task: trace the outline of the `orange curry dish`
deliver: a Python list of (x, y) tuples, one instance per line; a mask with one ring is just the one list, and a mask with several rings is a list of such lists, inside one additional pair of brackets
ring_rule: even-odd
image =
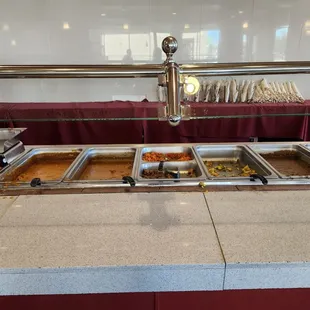
[(186, 153), (167, 153), (167, 154), (155, 152), (148, 152), (142, 155), (144, 156), (142, 157), (143, 161), (147, 162), (151, 162), (170, 161), (187, 161), (192, 160), (192, 156), (190, 154)]

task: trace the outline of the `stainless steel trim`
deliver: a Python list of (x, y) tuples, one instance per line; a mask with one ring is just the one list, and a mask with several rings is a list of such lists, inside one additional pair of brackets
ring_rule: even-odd
[(37, 78), (157, 78), (157, 76), (165, 72), (163, 64), (135, 64), (133, 65), (4, 65), (0, 66), (0, 79)]
[[(83, 148), (61, 148), (51, 147), (47, 147), (45, 148), (35, 148), (26, 153), (22, 156), (12, 163), (12, 165), (7, 168), (4, 172), (0, 174), (0, 183), (5, 183), (9, 185), (10, 181), (5, 181), (6, 176), (13, 171), (21, 167), (26, 164), (28, 160), (29, 160), (34, 156), (39, 155), (37, 154), (54, 153), (70, 153), (78, 151), (80, 152), (77, 157), (73, 160), (71, 164), (68, 168), (58, 180), (46, 180), (48, 181), (42, 180), (45, 184), (53, 184), (61, 182), (69, 170), (72, 165), (78, 160), (81, 155), (82, 151), (83, 153)], [(30, 186), (30, 182), (13, 182), (19, 185), (21, 185)]]
[[(0, 65), (0, 79), (21, 78), (142, 78), (155, 78), (161, 74), (165, 74), (165, 64), (135, 64), (133, 65)], [(310, 74), (310, 61), (292, 61), (288, 62), (259, 62), (237, 63), (208, 63), (186, 64), (180, 65), (180, 74), (203, 76), (221, 76), (244, 75), (262, 75), (285, 74)]]
[(258, 62), (236, 63), (205, 63), (189, 64), (180, 65), (180, 73), (183, 74), (201, 76), (222, 76), (245, 75), (263, 75), (286, 74), (310, 74), (310, 61), (290, 61), (288, 62)]
[(94, 147), (85, 149), (79, 158), (70, 168), (67, 172), (63, 179), (63, 182), (83, 184), (87, 183), (106, 184), (122, 184), (122, 180), (77, 180), (73, 178), (78, 174), (82, 172), (81, 171), (87, 163), (88, 159), (93, 156), (100, 155), (119, 155), (127, 153), (133, 154), (133, 166), (132, 171), (130, 176), (134, 179), (135, 174), (136, 164), (137, 152), (137, 148), (133, 147)]
[(162, 43), (162, 49), (164, 53), (165, 53), (167, 58), (166, 61), (167, 62), (173, 61), (173, 56), (175, 52), (176, 52), (178, 48), (178, 44), (177, 40), (173, 37), (171, 36), (169, 36), (165, 38)]
[[(69, 188), (76, 189), (80, 189), (82, 194), (84, 189), (95, 188), (99, 189), (114, 188), (127, 188), (130, 186), (127, 184), (111, 184), (83, 183), (80, 184), (76, 183), (72, 183), (60, 182), (62, 183), (49, 184), (47, 188), (50, 190), (59, 189)], [(265, 186), (258, 182), (252, 182), (248, 180), (242, 180), (226, 180), (222, 181), (218, 180), (207, 180), (203, 182), (207, 191), (209, 186)], [(141, 187), (146, 188), (158, 187), (167, 188), (172, 187), (199, 186), (201, 181), (192, 181), (188, 180), (177, 183), (173, 182), (163, 182), (153, 183), (137, 182), (136, 187), (140, 188)], [(279, 178), (277, 179), (269, 179), (268, 182), (269, 182), (267, 186), (278, 185), (310, 185), (310, 179), (283, 179)], [(10, 186), (5, 188), (5, 194), (10, 196), (10, 191), (12, 191), (12, 195), (16, 195), (16, 186)], [(19, 186), (18, 188), (24, 189), (24, 186)], [(26, 188), (30, 190), (29, 186)], [(30, 191), (27, 192), (31, 195)]]
[(279, 151), (292, 151), (294, 150), (302, 155), (305, 160), (306, 158), (306, 162), (310, 164), (310, 150), (309, 150), (305, 147), (301, 146), (300, 144), (284, 143), (272, 143), (268, 144), (262, 143), (256, 143), (258, 144), (248, 145), (248, 146), (256, 155), (256, 157), (260, 159), (266, 165), (276, 173), (280, 178), (285, 179), (309, 179), (310, 175), (300, 176), (289, 176), (284, 174), (280, 172), (265, 159), (259, 154), (265, 154), (274, 152)]
[(211, 144), (209, 145), (198, 145), (194, 147), (195, 152), (203, 168), (205, 173), (209, 179), (221, 181), (228, 180), (234, 184), (236, 182), (233, 180), (248, 180), (250, 177), (240, 177), (242, 176), (234, 177), (215, 177), (210, 174), (207, 168), (204, 163), (204, 160), (208, 157), (214, 160), (218, 160), (223, 159), (225, 160), (239, 158), (245, 155), (246, 164), (249, 164), (257, 173), (263, 175), (268, 179), (277, 178), (279, 177), (267, 166), (262, 161), (257, 158), (253, 152), (244, 145), (237, 145), (233, 144), (223, 145)]
[(181, 122), (182, 116), (180, 102), (181, 87), (180, 78), (179, 68), (178, 64), (174, 61), (173, 56), (176, 51), (177, 51), (178, 47), (178, 43), (176, 39), (172, 36), (168, 36), (163, 40), (162, 45), (162, 49), (164, 53), (165, 51), (166, 56), (166, 60), (164, 64), (165, 66), (165, 82), (166, 80), (165, 86), (167, 86), (167, 95), (168, 93), (167, 99), (168, 121), (171, 126), (177, 126)]
[(180, 95), (181, 89), (179, 69), (178, 65), (174, 62), (171, 62), (167, 64), (166, 70), (167, 92), (168, 96), (167, 100), (168, 114), (168, 120), (170, 124), (170, 125), (175, 126), (179, 125), (182, 116), (181, 114)]

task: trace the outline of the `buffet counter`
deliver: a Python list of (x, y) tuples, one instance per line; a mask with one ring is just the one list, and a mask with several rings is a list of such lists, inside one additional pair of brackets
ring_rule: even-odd
[[(157, 115), (163, 115), (164, 104), (142, 102), (38, 103), (0, 104), (0, 118), (3, 127), (27, 127), (28, 131), (9, 140), (2, 138), (3, 148), (0, 159), (0, 302), (1, 309), (128, 309), (142, 310), (201, 309), (283, 309), (309, 310), (309, 289), (310, 261), (308, 200), (310, 196), (310, 145), (299, 141), (309, 141), (308, 119), (308, 104), (218, 104), (191, 103), (191, 120), (173, 128), (167, 124), (177, 125), (181, 116), (180, 101), (176, 93), (182, 87), (180, 73), (199, 76), (222, 75), (257, 75), (310, 73), (310, 62), (209, 64), (179, 65), (172, 58), (177, 49), (177, 40), (169, 35), (162, 44), (167, 60), (164, 64), (116, 65), (98, 65), (0, 66), (0, 78), (115, 78), (159, 77), (160, 86), (167, 87), (167, 116), (159, 123)], [(274, 98), (286, 101), (301, 100), (295, 83), (282, 84), (270, 84)], [(262, 89), (242, 83), (241, 101), (271, 100), (263, 79)], [(237, 83), (220, 88), (220, 97), (237, 101)], [(247, 145), (234, 142), (249, 142), (250, 137), (298, 143)], [(188, 143), (181, 145), (154, 146), (149, 143)], [(232, 142), (232, 145), (205, 145), (207, 142)], [(127, 144), (120, 146), (94, 146), (101, 144)], [(28, 145), (35, 145), (24, 150), (23, 145), (16, 137)], [(238, 300), (233, 308), (230, 300)], [(40, 145), (58, 145), (46, 147)]]
[[(197, 119), (181, 122), (180, 126), (172, 127), (165, 121), (149, 120), (142, 119), (157, 119), (157, 109), (164, 104), (147, 102), (124, 102), (117, 101), (111, 102), (59, 103), (0, 103), (0, 119), (5, 120), (2, 127), (24, 127), (29, 129), (23, 134), (23, 140), (25, 144), (91, 144), (102, 143), (106, 144), (151, 143), (189, 143), (212, 142), (249, 141), (249, 137), (298, 140), (310, 141), (308, 126), (309, 118), (306, 114), (309, 112), (310, 101), (307, 101), (303, 104), (282, 104), (278, 103), (266, 104), (224, 104), (192, 103), (192, 117), (210, 116), (216, 119)], [(60, 121), (65, 119), (75, 119), (75, 121)], [(295, 114), (301, 114), (301, 116), (292, 116)], [(287, 114), (294, 114), (291, 116), (285, 116)], [(223, 116), (228, 118), (215, 118)], [(283, 116), (275, 116), (279, 113)], [(95, 121), (99, 120), (105, 119), (105, 121)], [(83, 122), (82, 119), (89, 119)]]
[(0, 295), (33, 295), (129, 292), (198, 291), (281, 288), (310, 288), (310, 249), (307, 237), (310, 233), (310, 191), (288, 191), (284, 192), (170, 193), (161, 193), (70, 195), (0, 197)]
[(290, 142), (286, 143), (250, 143), (139, 145), (103, 145), (29, 146), (0, 172), (0, 295), (31, 295), (154, 292), (216, 291), (285, 288), (310, 288), (310, 249), (308, 240), (310, 215), (310, 147), (309, 143)]

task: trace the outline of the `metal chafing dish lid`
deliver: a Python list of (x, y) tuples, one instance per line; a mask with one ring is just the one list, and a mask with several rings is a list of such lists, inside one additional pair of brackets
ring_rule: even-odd
[(26, 130), (26, 128), (0, 128), (0, 152), (4, 152), (4, 146), (5, 142), (17, 137), (20, 134)]

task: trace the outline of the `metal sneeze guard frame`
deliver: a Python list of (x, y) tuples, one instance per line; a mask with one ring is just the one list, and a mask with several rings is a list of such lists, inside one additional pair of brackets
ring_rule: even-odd
[[(178, 65), (173, 59), (173, 54), (177, 51), (178, 45), (176, 39), (172, 37), (168, 37), (163, 40), (162, 47), (167, 56), (166, 61), (162, 64), (144, 64), (122, 65), (0, 65), (0, 79), (16, 79), (65, 78), (151, 78), (158, 77), (161, 84), (167, 87), (168, 98), (167, 103), (165, 117), (172, 126), (177, 126), (182, 119), (182, 112), (179, 93), (182, 86), (180, 79), (180, 75), (211, 76), (229, 76), (252, 75), (298, 74), (310, 74), (310, 61), (272, 62), (231, 63), (203, 63)], [(222, 117), (209, 117), (212, 118), (220, 118)]]

